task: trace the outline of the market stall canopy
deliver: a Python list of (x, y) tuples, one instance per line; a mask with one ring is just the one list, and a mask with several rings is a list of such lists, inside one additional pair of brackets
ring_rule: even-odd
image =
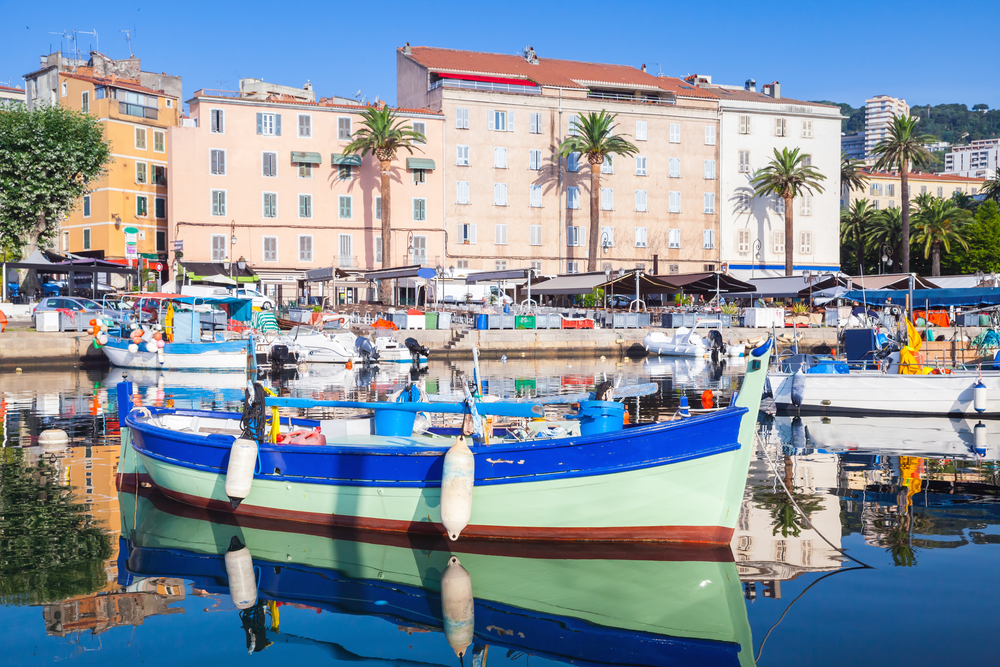
[[(882, 274), (884, 275), (861, 276), (851, 276), (850, 282), (854, 289), (875, 290), (905, 290), (909, 288), (909, 282), (910, 274)], [(914, 275), (914, 289), (935, 289), (940, 286), (930, 280)]]
[[(793, 276), (753, 278), (749, 289), (745, 291), (740, 290), (730, 294), (733, 298), (744, 299), (783, 298), (795, 298), (800, 296), (803, 291), (808, 295), (810, 288), (816, 290), (836, 286), (834, 280), (817, 280), (814, 276), (811, 284), (801, 275)], [(826, 279), (836, 274), (826, 274)]]
[(327, 267), (309, 270), (305, 272), (305, 280), (312, 282), (347, 279), (348, 278), (356, 278), (359, 273), (355, 271), (349, 272), (337, 267)]
[[(913, 304), (915, 308), (921, 308), (927, 305), (931, 307), (966, 306), (981, 306), (1000, 305), (1000, 288), (979, 287), (962, 289), (914, 289), (913, 294)], [(883, 306), (891, 300), (892, 304), (901, 306), (905, 305), (909, 291), (904, 289), (894, 290), (866, 290), (855, 290), (845, 293), (842, 298), (859, 302), (865, 302), (871, 306)]]
[(701, 272), (703, 273), (677, 274), (651, 276), (674, 287), (673, 291), (682, 291), (689, 294), (695, 293), (706, 294), (740, 292), (753, 289), (753, 285), (720, 272)]
[(178, 273), (190, 281), (227, 285), (235, 285), (239, 283), (252, 283), (260, 281), (249, 264), (241, 271), (236, 262), (232, 262), (228, 269), (225, 264), (220, 262), (211, 263), (195, 262), (180, 262)]
[(483, 282), (490, 283), (504, 281), (515, 282), (520, 281), (521, 284), (531, 275), (533, 270), (529, 268), (523, 269), (513, 269), (489, 271), (472, 273), (468, 274), (465, 279), (466, 284), (475, 284)]
[(380, 280), (406, 278), (414, 278), (418, 277), (418, 272), (425, 267), (418, 265), (412, 265), (412, 266), (389, 268), (365, 272), (363, 276), (365, 280)]
[(559, 275), (547, 280), (534, 282), (530, 285), (533, 293), (543, 295), (566, 295), (589, 294), (598, 286), (607, 281), (607, 275), (603, 272), (578, 273)]
[(636, 295), (636, 275), (639, 274), (639, 296), (644, 296), (664, 294), (672, 294), (678, 291), (677, 287), (668, 283), (661, 277), (649, 275), (637, 270), (634, 270), (601, 283), (597, 288), (603, 288), (609, 293), (631, 295)]

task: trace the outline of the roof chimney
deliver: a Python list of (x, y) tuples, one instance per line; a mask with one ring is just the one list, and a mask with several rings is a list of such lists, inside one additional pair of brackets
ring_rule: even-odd
[(411, 55), (411, 50), (410, 43), (407, 41), (404, 45), (402, 51), (403, 55)]
[(770, 84), (771, 91), (770, 94), (774, 99), (780, 99), (781, 96), (780, 91), (780, 82), (775, 81)]
[(303, 89), (307, 91), (312, 91), (313, 87), (310, 80), (306, 80), (308, 81), (304, 84)]
[(756, 92), (756, 82), (753, 78), (748, 78), (745, 83), (745, 90), (751, 92)]

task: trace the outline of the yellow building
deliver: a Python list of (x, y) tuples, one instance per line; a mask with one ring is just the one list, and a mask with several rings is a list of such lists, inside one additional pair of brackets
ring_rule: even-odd
[(139, 58), (114, 60), (94, 51), (88, 61), (63, 57), (61, 52), (42, 58), (42, 68), (25, 76), (29, 109), (36, 104), (57, 104), (88, 113), (99, 119), (111, 147), (112, 159), (105, 176), (93, 184), (93, 189), (63, 221), (56, 249), (111, 260), (126, 258), (126, 241), (135, 241), (137, 253), (151, 259), (158, 257), (166, 262), (167, 214), (169, 199), (167, 189), (167, 129), (179, 124), (181, 91), (179, 77), (141, 71)]
[[(910, 172), (908, 178), (911, 204), (918, 195), (928, 193), (935, 197), (950, 198), (954, 193), (958, 192), (971, 196), (978, 194), (984, 184), (984, 179), (970, 178), (949, 174), (933, 173), (918, 173)], [(876, 210), (901, 207), (901, 180), (898, 172), (864, 172), (869, 181), (865, 190), (852, 190), (845, 195), (842, 191), (841, 206), (846, 209), (854, 200), (867, 199)]]

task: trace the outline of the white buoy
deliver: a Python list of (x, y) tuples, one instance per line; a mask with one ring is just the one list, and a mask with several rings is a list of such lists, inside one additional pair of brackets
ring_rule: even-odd
[(254, 606), (257, 601), (257, 593), (256, 578), (254, 574), (252, 556), (248, 548), (240, 542), (239, 537), (233, 536), (230, 546), (224, 557), (231, 598), (235, 607), (242, 610)]
[(151, 340), (145, 343), (145, 347), (148, 352), (153, 353), (158, 351), (155, 341)]
[(163, 350), (164, 349), (158, 349), (157, 352), (157, 359), (160, 364), (163, 364), (165, 361), (165, 354)]
[(444, 631), (449, 644), (461, 660), (474, 638), (474, 600), (470, 575), (460, 563), (457, 557), (452, 556), (449, 560), (441, 579), (441, 593)]
[(461, 532), (468, 524), (471, 518), (473, 488), (474, 484), (474, 456), (466, 443), (463, 435), (459, 435), (452, 447), (445, 454), (443, 465), (440, 506), (441, 520), (451, 541), (457, 540)]
[(973, 406), (976, 412), (981, 413), (985, 412), (987, 408), (987, 388), (983, 382), (980, 379), (974, 386), (974, 402)]
[(988, 444), (987, 435), (987, 428), (981, 421), (974, 426), (974, 452), (980, 456), (986, 456)]
[(232, 509), (236, 509), (239, 505), (250, 493), (256, 465), (258, 452), (257, 443), (251, 439), (237, 438), (231, 447), (225, 482), (225, 491), (230, 500)]
[(45, 451), (55, 451), (60, 450), (66, 447), (69, 441), (68, 435), (63, 429), (49, 429), (44, 431), (39, 435), (38, 442), (39, 446)]
[(130, 343), (127, 348), (129, 352), (129, 353), (134, 354), (138, 353), (139, 349), (138, 345), (134, 343)]

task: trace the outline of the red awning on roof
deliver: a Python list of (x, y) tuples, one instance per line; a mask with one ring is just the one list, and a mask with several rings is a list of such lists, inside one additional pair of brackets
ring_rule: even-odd
[(446, 73), (436, 72), (436, 74), (442, 78), (476, 81), (516, 85), (537, 86), (537, 84), (527, 79), (514, 79), (463, 74), (455, 73)]

